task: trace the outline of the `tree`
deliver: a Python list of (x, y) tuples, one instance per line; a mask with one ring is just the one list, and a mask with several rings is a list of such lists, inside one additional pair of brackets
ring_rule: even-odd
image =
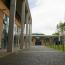
[(51, 35), (60, 35), (58, 34), (60, 33), (56, 32)]
[(65, 37), (64, 36), (65, 26), (65, 22), (63, 23), (61, 23), (57, 24), (57, 29), (60, 34), (61, 32), (62, 37), (63, 49), (64, 52), (64, 45), (65, 41), (64, 43)]
[(61, 23), (57, 24), (57, 29), (60, 33), (61, 32), (65, 31), (65, 22), (63, 23), (59, 22)]

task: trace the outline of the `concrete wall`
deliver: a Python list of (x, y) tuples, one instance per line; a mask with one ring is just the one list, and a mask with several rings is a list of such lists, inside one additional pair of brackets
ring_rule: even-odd
[[(32, 37), (32, 46), (35, 46), (36, 38)], [(40, 39), (41, 43), (42, 46), (46, 44), (44, 44), (44, 39), (42, 38)]]
[(35, 46), (36, 39), (34, 38), (32, 38), (32, 46)]
[(3, 32), (3, 20), (1, 16), (0, 19), (0, 49), (1, 47), (1, 40), (3, 36), (2, 34)]

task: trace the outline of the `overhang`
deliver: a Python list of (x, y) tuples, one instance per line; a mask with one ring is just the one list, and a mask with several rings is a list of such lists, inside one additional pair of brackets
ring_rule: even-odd
[[(22, 1), (24, 0), (17, 0), (16, 11), (16, 18), (19, 20), (21, 20), (21, 16), (22, 8)], [(10, 8), (10, 1), (12, 0), (2, 0), (7, 7), (9, 10)], [(29, 8), (28, 1), (26, 0), (26, 6), (25, 4), (26, 9), (25, 7), (25, 13), (29, 12), (30, 15), (30, 9)]]

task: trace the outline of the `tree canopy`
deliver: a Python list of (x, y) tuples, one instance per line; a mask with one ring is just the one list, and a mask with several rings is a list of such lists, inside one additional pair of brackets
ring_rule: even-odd
[(60, 33), (56, 32), (51, 35), (60, 35), (58, 34)]
[(65, 31), (65, 22), (63, 23), (59, 22), (61, 23), (57, 24), (57, 29), (61, 32)]

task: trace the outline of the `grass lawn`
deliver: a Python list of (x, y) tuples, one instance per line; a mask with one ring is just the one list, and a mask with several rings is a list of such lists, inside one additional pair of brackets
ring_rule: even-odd
[(47, 47), (53, 48), (58, 50), (63, 51), (65, 52), (65, 45), (52, 45)]

